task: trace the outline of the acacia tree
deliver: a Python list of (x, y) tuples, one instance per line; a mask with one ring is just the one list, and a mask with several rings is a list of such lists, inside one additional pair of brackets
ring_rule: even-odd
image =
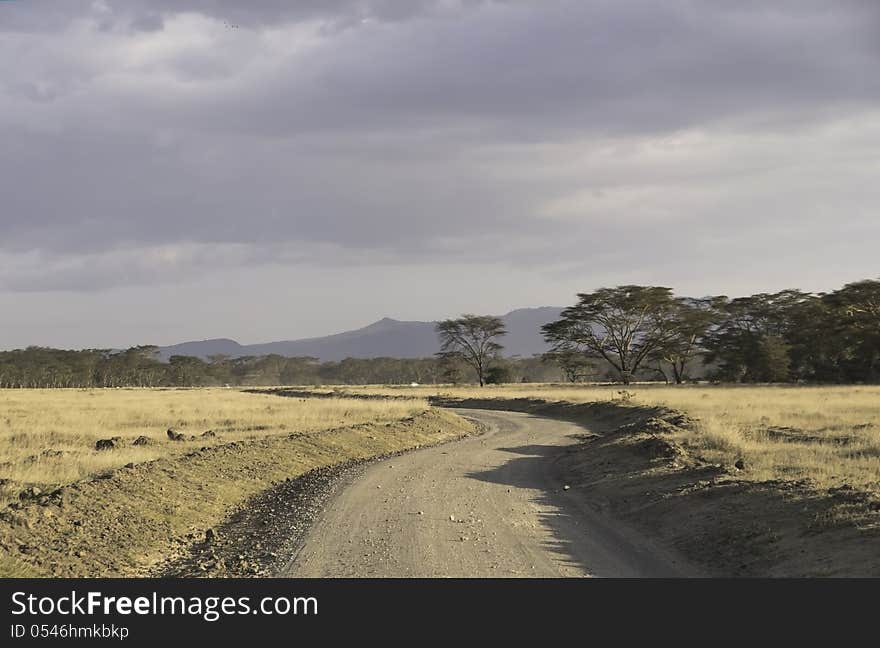
[(579, 352), (588, 357), (605, 359), (615, 370), (624, 384), (629, 384), (633, 375), (644, 361), (665, 347), (675, 337), (671, 314), (676, 304), (669, 288), (628, 285), (615, 288), (603, 288), (590, 293), (580, 293), (578, 303), (563, 310), (560, 320), (542, 326), (545, 339), (552, 345), (551, 352), (559, 353)]
[(495, 339), (507, 334), (503, 322), (499, 317), (464, 314), (460, 318), (441, 321), (436, 326), (442, 350), (435, 355), (446, 360), (461, 360), (473, 369), (477, 376), (480, 386), (484, 386), (489, 362), (497, 356), (503, 347)]
[(707, 350), (706, 361), (718, 364), (717, 374), (721, 379), (745, 382), (782, 382), (791, 379), (791, 366), (790, 343), (794, 316), (815, 300), (815, 296), (796, 290), (784, 290), (773, 294), (762, 293), (730, 300), (719, 297), (717, 301), (722, 316), (718, 323), (707, 336), (706, 345)]
[(832, 335), (826, 337), (835, 342), (840, 351), (837, 361), (844, 380), (857, 381), (877, 381), (880, 377), (880, 280), (865, 280), (846, 285), (842, 288), (822, 297), (831, 317)]
[(677, 298), (669, 309), (667, 323), (668, 339), (652, 353), (652, 359), (656, 360), (667, 381), (669, 380), (662, 368), (663, 362), (670, 367), (673, 381), (677, 384), (681, 384), (687, 379), (689, 362), (695, 357), (705, 352), (703, 345), (706, 334), (719, 317), (716, 307), (720, 302), (718, 298), (697, 299), (687, 298)]
[(594, 376), (598, 373), (595, 361), (589, 358), (585, 357), (583, 353), (571, 350), (565, 351), (553, 351), (543, 354), (542, 361), (556, 364), (563, 373), (565, 380), (572, 383), (586, 380), (588, 378)]

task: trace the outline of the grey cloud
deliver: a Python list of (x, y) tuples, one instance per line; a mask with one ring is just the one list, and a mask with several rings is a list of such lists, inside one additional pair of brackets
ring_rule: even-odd
[[(188, 49), (169, 62), (167, 72), (188, 83), (223, 77), (230, 78), (229, 86), (190, 94), (172, 104), (159, 97), (136, 97), (153, 122), (164, 127), (273, 136), (332, 130), (424, 128), (447, 123), (479, 123), (482, 128), (501, 130), (501, 136), (566, 137), (572, 131), (614, 133), (667, 131), (726, 120), (759, 120), (775, 115), (797, 122), (822, 116), (824, 110), (876, 101), (880, 85), (873, 73), (880, 57), (874, 30), (880, 10), (853, 4), (831, 13), (809, 2), (787, 11), (719, 3), (555, 2), (526, 5), (488, 6), (462, 14), (456, 19), (419, 20), (377, 27), (363, 26), (328, 35), (301, 55), (279, 60), (272, 70), (252, 81), (236, 78), (235, 67), (263, 54), (245, 37), (208, 50)], [(111, 95), (106, 100), (127, 100)]]
[[(323, 153), (320, 146), (309, 147), (304, 155), (295, 143), (211, 145), (199, 139), (182, 145), (186, 151), (158, 149), (149, 138), (132, 137), (95, 140), (86, 137), (30, 136), (23, 139), (9, 136), (14, 159), (9, 159), (9, 171), (0, 178), (0, 191), (9, 196), (0, 249), (24, 250), (38, 248), (60, 252), (96, 252), (114, 245), (156, 245), (174, 241), (269, 244), (282, 240), (297, 243), (335, 244), (347, 249), (393, 249), (402, 254), (436, 252), (435, 239), (449, 237), (461, 243), (487, 232), (506, 230), (518, 236), (547, 229), (527, 222), (528, 196), (505, 189), (503, 180), (487, 180), (465, 162), (455, 165), (443, 154), (402, 161), (382, 160), (382, 146), (363, 145), (366, 159), (345, 160), (344, 150)], [(43, 164), (51, 157), (54, 173), (48, 183)]]
[(63, 2), (41, 3), (23, 0), (7, 3), (2, 9), (0, 31), (49, 32), (62, 28), (75, 20), (85, 18), (96, 20), (103, 29), (128, 28), (136, 31), (157, 29), (161, 24), (162, 17), (185, 13), (198, 13), (244, 28), (256, 28), (286, 22), (319, 20), (340, 28), (366, 20), (396, 22), (438, 12), (445, 13), (457, 9), (467, 9), (483, 5), (506, 4), (517, 0), (460, 0), (456, 2), (428, 0), (251, 0), (245, 3), (234, 0), (105, 0), (67, 0)]
[[(604, 269), (672, 268), (679, 277), (720, 239), (729, 241), (729, 259), (748, 257), (751, 243), (736, 236), (750, 229), (754, 254), (767, 255), (766, 238), (795, 227), (810, 233), (801, 245), (821, 245), (829, 213), (844, 214), (863, 232), (874, 233), (863, 207), (878, 198), (862, 162), (880, 141), (873, 116), (878, 98), (878, 5), (866, 2), (779, 2), (467, 2), (149, 2), (132, 0), (112, 3), (3, 3), (3, 27), (18, 58), (0, 86), (0, 192), (4, 197), (0, 251), (16, 258), (38, 250), (44, 262), (7, 273), (0, 291), (82, 290), (183, 281), (218, 267), (246, 269), (274, 264), (340, 268), (360, 264), (495, 264), (542, 269), (599, 265)], [(242, 29), (169, 43), (158, 39), (179, 23), (183, 11), (240, 24)], [(168, 262), (151, 255), (171, 245), (191, 250)], [(70, 27), (82, 15), (103, 27), (90, 51), (91, 26)], [(684, 242), (689, 249), (673, 264), (666, 250)], [(849, 122), (856, 135), (828, 135), (826, 131)], [(294, 23), (313, 20), (324, 28), (299, 33)], [(303, 38), (303, 49), (284, 48), (286, 38)], [(827, 150), (846, 150), (838, 160), (823, 159)], [(703, 133), (704, 140), (680, 139), (681, 133)]]
[[(742, 5), (738, 3), (552, 2), (505, 5), (486, 3), (451, 18), (359, 27), (326, 36), (302, 55), (279, 59), (271, 72), (249, 81), (244, 72), (250, 58), (270, 55), (246, 37), (225, 41), (210, 48), (186, 48), (164, 66), (185, 83), (230, 78), (229, 86), (187, 93), (172, 103), (159, 96), (101, 96), (105, 102), (126, 102), (155, 125), (271, 136), (340, 129), (414, 128), (452, 121), (479, 121), (483, 127), (503, 129), (505, 135), (579, 131), (608, 132), (659, 132), (713, 121), (791, 112), (813, 115), (830, 107), (877, 100), (880, 83), (873, 72), (880, 57), (875, 36), (880, 10), (858, 2), (836, 4), (833, 14), (815, 3)], [(262, 3), (247, 11), (272, 18), (283, 3)], [(326, 12), (358, 12), (363, 2), (324, 6)], [(193, 3), (192, 8), (213, 12), (239, 3)], [(56, 62), (58, 76), (79, 76), (63, 62)], [(73, 107), (95, 118), (95, 107), (86, 104)], [(99, 95), (107, 90), (87, 87)]]
[(164, 26), (164, 21), (161, 14), (145, 12), (145, 13), (135, 16), (129, 24), (131, 28), (136, 31), (142, 31), (149, 32), (161, 30)]

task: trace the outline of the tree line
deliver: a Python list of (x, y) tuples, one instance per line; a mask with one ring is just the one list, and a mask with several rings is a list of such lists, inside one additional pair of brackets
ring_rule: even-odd
[(161, 361), (156, 346), (139, 346), (124, 350), (63, 350), (39, 347), (0, 352), (0, 388), (162, 387), (236, 385), (402, 384), (547, 382), (662, 380), (673, 384), (701, 378), (727, 382), (782, 382), (861, 383), (880, 382), (880, 280), (852, 282), (830, 293), (808, 293), (792, 289), (737, 298), (718, 296), (700, 298), (678, 297), (667, 287), (627, 285), (578, 294), (577, 302), (562, 311), (560, 318), (541, 327), (550, 350), (539, 358), (504, 358), (502, 341), (506, 331), (500, 317), (467, 315), (437, 323), (440, 351), (433, 357), (417, 359), (377, 358), (324, 362), (308, 357), (289, 358), (277, 355), (233, 358), (215, 355), (207, 360), (188, 356), (172, 356), (168, 362)]
[[(542, 333), (552, 349), (544, 358), (557, 364), (569, 380), (591, 379), (604, 372), (625, 385), (637, 379), (661, 379), (679, 384), (696, 376), (727, 382), (788, 382), (863, 383), (880, 381), (880, 281), (868, 280), (847, 284), (831, 293), (809, 293), (792, 289), (737, 298), (718, 296), (700, 298), (676, 297), (669, 287), (626, 285), (578, 294), (577, 302), (562, 311), (560, 319), (542, 326)], [(437, 330), (441, 340), (440, 358), (455, 358), (471, 367), (481, 386), (503, 348), (504, 324), (498, 317), (468, 315), (438, 323)]]
[[(77, 388), (235, 386), (357, 384), (461, 383), (470, 381), (466, 366), (459, 362), (432, 357), (417, 359), (382, 358), (358, 359), (351, 358), (337, 362), (322, 362), (315, 358), (272, 355), (234, 358), (215, 356), (207, 360), (189, 356), (174, 356), (166, 363), (159, 359), (157, 346), (141, 346), (122, 351), (100, 350), (63, 350), (40, 347), (0, 352), (0, 388)], [(540, 358), (495, 358), (488, 380), (492, 382), (553, 382), (563, 380), (563, 373), (557, 365), (545, 362)]]

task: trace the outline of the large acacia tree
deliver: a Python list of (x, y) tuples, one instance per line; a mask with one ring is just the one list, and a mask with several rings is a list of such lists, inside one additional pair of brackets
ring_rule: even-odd
[(603, 288), (590, 293), (580, 293), (576, 304), (564, 310), (559, 320), (543, 326), (542, 330), (554, 353), (580, 352), (587, 357), (604, 359), (613, 367), (624, 384), (629, 384), (634, 374), (646, 360), (657, 355), (676, 338), (677, 331), (673, 323), (676, 303), (669, 288), (628, 285), (615, 288)]
[(659, 345), (651, 355), (658, 362), (668, 382), (664, 365), (669, 368), (672, 380), (677, 384), (683, 383), (688, 377), (689, 365), (694, 358), (705, 355), (706, 351), (705, 347), (706, 337), (710, 330), (719, 320), (718, 306), (722, 303), (720, 298), (693, 299), (689, 298), (676, 298), (666, 314), (667, 320), (664, 326), (667, 338), (664, 343)]
[[(717, 377), (731, 381), (754, 382), (783, 382), (792, 379), (792, 342), (801, 337), (807, 331), (794, 331), (795, 323), (802, 325), (814, 316), (803, 317), (813, 311), (812, 307), (816, 302), (816, 296), (796, 290), (785, 290), (774, 294), (763, 293), (731, 299), (718, 298), (717, 305), (720, 319), (707, 336), (705, 347), (707, 351), (706, 360), (717, 365)], [(813, 347), (815, 338), (811, 335), (807, 347)]]
[(440, 340), (441, 350), (437, 355), (442, 358), (453, 360), (461, 360), (474, 370), (481, 387), (485, 384), (487, 370), (492, 359), (496, 358), (503, 347), (496, 339), (506, 334), (503, 321), (497, 317), (466, 314), (458, 318), (438, 322), (436, 329)]

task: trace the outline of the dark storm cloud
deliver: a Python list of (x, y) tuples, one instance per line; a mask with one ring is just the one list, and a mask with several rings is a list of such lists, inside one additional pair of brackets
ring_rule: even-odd
[[(4, 196), (0, 253), (16, 263), (0, 280), (0, 290), (81, 290), (181, 280), (219, 266), (245, 268), (271, 263), (335, 266), (370, 263), (497, 263), (533, 267), (584, 263), (585, 250), (599, 249), (603, 265), (662, 267), (670, 242), (688, 240), (691, 248), (710, 247), (719, 236), (800, 227), (818, 246), (830, 212), (869, 228), (864, 206), (877, 197), (864, 164), (880, 139), (872, 117), (880, 91), (877, 4), (869, 2), (590, 2), (368, 1), (303, 2), (161, 1), (22, 3), (0, 4), (0, 46), (6, 63), (0, 82), (0, 195)], [(740, 240), (731, 254), (748, 255), (748, 243)]]
[[(880, 80), (873, 72), (880, 56), (877, 19), (880, 9), (859, 3), (839, 4), (830, 12), (827, 4), (740, 5), (735, 3), (549, 2), (471, 7), (453, 18), (415, 20), (383, 27), (350, 28), (328, 37), (302, 54), (280, 61), (268, 82), (223, 94), (197, 97), (152, 114), (161, 123), (272, 136), (321, 130), (390, 128), (398, 130), (454, 121), (480, 120), (480, 127), (502, 129), (502, 138), (520, 133), (537, 137), (570, 132), (663, 132), (725, 118), (746, 118), (791, 111), (808, 116), (844, 104), (877, 100)], [(217, 52), (187, 50), (169, 62), (169, 73), (190, 81), (211, 77), (210, 60), (217, 60)]]

